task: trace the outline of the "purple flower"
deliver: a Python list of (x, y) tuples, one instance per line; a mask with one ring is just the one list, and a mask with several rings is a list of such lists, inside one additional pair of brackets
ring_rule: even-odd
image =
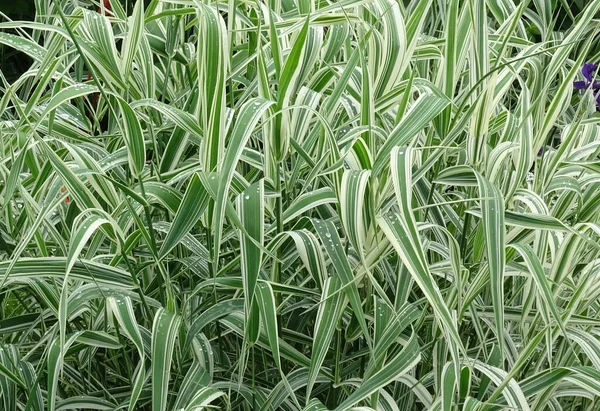
[(600, 89), (600, 83), (594, 79), (594, 75), (596, 70), (598, 66), (597, 63), (585, 63), (582, 69), (582, 73), (585, 79), (586, 80), (580, 81), (575, 81), (573, 84), (575, 89), (584, 90), (590, 87), (590, 84), (594, 90)]
[(581, 71), (585, 80), (578, 81), (574, 81), (573, 85), (576, 90), (586, 90), (592, 88), (595, 99), (598, 110), (600, 110), (600, 84), (594, 77), (595, 72), (598, 67), (598, 63), (587, 63), (583, 65), (583, 66)]
[(582, 69), (582, 73), (587, 80), (591, 82), (593, 78), (594, 73), (597, 68), (597, 63), (585, 63)]

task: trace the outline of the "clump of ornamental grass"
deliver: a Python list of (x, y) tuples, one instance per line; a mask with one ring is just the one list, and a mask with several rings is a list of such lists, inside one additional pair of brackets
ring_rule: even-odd
[(399, 1), (383, 0), (216, 2), (193, 0), (98, 2), (37, 0), (35, 21), (0, 21), (0, 44), (30, 58), (30, 68), (10, 82), (0, 74), (0, 407), (4, 410), (328, 410), (597, 410), (600, 382), (600, 189), (597, 66), (599, 0), (589, 1), (576, 16), (563, 2)]

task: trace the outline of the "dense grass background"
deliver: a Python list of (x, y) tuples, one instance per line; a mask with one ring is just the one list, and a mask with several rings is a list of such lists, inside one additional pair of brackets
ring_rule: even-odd
[[(26, 66), (0, 72), (0, 403), (2, 410), (284, 410), (598, 410), (600, 392), (600, 145), (594, 73), (581, 73), (585, 63), (598, 62), (600, 0), (570, 3), (550, 0), (514, 1), (277, 0), (212, 2), (197, 0), (116, 2), (68, 1), (35, 0), (35, 16), (0, 21), (2, 52), (22, 53)], [(585, 80), (591, 87), (576, 91), (572, 82)]]

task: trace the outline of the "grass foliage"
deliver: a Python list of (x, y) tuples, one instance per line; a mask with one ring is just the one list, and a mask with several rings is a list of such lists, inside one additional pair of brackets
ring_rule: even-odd
[(567, 25), (559, 19), (569, 2), (544, 0), (520, 1), (275, 0), (241, 1), (169, 0), (129, 3), (36, 0), (36, 21), (1, 21), (0, 43), (32, 58), (31, 67), (13, 82), (0, 75), (0, 409), (9, 411), (110, 410), (434, 410), (597, 410), (600, 406), (600, 138), (593, 90), (573, 90), (584, 63), (597, 61), (599, 0), (587, 1)]

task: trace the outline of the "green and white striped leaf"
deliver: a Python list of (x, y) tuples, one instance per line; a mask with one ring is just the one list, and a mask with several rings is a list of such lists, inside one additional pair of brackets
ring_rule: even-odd
[(179, 331), (180, 319), (178, 315), (161, 308), (156, 314), (152, 328), (152, 409), (156, 411), (165, 411), (168, 399), (168, 389), (173, 352), (175, 347), (175, 340)]

